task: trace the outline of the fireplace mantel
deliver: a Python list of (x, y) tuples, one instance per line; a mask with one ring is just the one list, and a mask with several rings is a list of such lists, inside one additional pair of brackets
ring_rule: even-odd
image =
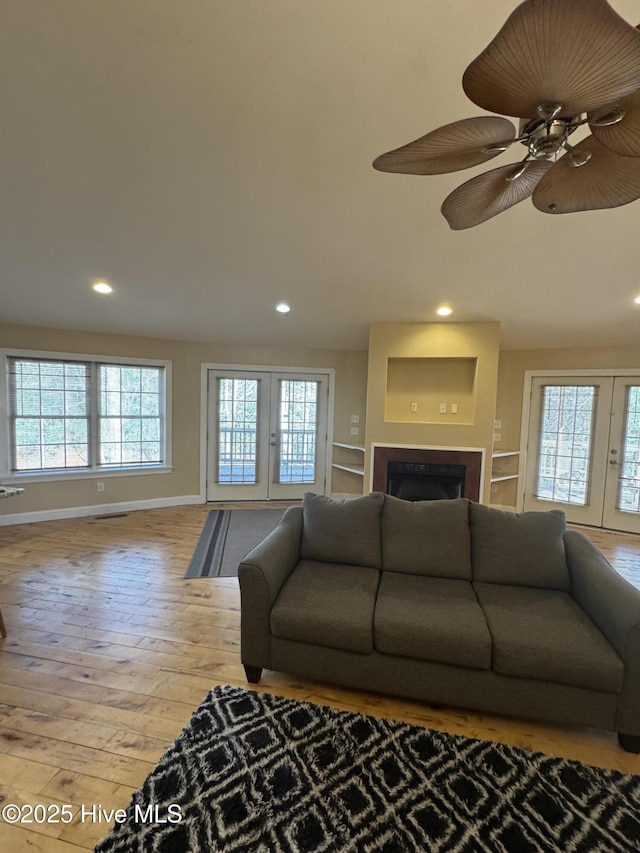
[(480, 502), (484, 464), (484, 449), (480, 448), (439, 447), (427, 446), (372, 444), (372, 491), (387, 492), (388, 472), (388, 462), (434, 463), (438, 464), (464, 465), (466, 470), (463, 497)]

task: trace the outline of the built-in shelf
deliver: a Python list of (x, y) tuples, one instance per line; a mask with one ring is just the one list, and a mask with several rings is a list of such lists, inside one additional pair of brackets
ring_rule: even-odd
[[(490, 482), (495, 483), (518, 479), (519, 474), (517, 468), (510, 473), (498, 474), (492, 475)], [(517, 458), (521, 455), (519, 450), (510, 450), (506, 451), (494, 451), (492, 454), (492, 460), (510, 458)]]
[(332, 467), (341, 470), (358, 475), (364, 477), (364, 466), (352, 466), (339, 463), (332, 463)]
[[(353, 474), (364, 478), (364, 463), (345, 461), (339, 462), (333, 461), (332, 466), (333, 468)], [(354, 452), (362, 455), (366, 452), (364, 445), (359, 445), (335, 441), (333, 443), (334, 448), (339, 448), (344, 451)]]

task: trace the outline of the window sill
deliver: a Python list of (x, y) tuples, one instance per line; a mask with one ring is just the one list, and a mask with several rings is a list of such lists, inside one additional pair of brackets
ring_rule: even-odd
[(2, 485), (26, 485), (30, 483), (40, 483), (90, 479), (99, 480), (117, 477), (121, 477), (171, 473), (174, 466), (158, 465), (141, 467), (137, 466), (104, 469), (99, 468), (53, 472), (29, 472), (10, 474), (0, 477)]

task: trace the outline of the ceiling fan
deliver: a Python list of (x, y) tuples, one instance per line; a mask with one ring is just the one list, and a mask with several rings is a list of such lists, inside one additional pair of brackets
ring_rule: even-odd
[[(518, 129), (507, 118), (487, 116), (465, 119), (445, 125), (408, 144), (377, 157), (372, 166), (381, 171), (422, 175), (447, 173), (479, 165), (507, 151), (515, 143), (522, 143), (528, 150), (523, 160), (488, 171), (461, 185), (446, 198), (441, 209), (452, 230), (460, 230), (476, 226), (531, 196), (537, 210), (556, 214), (619, 206), (640, 198), (640, 29), (629, 24), (604, 0), (526, 0), (516, 8), (492, 42), (466, 69), (462, 80), (464, 92), (477, 105), (492, 112), (519, 118)], [(587, 124), (592, 134), (572, 147), (568, 137)]]

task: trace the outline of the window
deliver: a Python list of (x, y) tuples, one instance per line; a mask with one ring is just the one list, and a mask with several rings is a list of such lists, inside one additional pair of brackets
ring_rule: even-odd
[(161, 368), (143, 367), (99, 365), (100, 404), (98, 416), (99, 424), (99, 453), (101, 465), (159, 464), (163, 461), (161, 451)]
[(158, 467), (166, 464), (166, 430), (165, 403), (166, 365), (75, 360), (71, 358), (17, 356), (8, 357), (10, 468), (12, 474), (75, 472), (128, 468)]

